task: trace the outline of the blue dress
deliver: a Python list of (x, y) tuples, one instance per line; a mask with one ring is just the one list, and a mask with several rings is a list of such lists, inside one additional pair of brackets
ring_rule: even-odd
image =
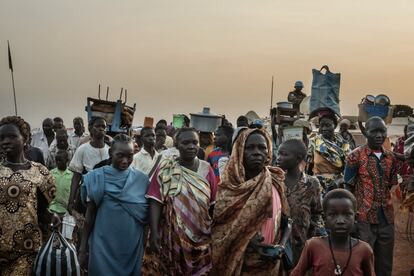
[(145, 196), (149, 183), (148, 176), (138, 170), (131, 168), (124, 171), (120, 171), (110, 166), (104, 166), (104, 167), (94, 170), (84, 176), (84, 184), (82, 187), (82, 197), (84, 200), (88, 199), (97, 205), (97, 210), (94, 227), (89, 239), (89, 264), (88, 271), (90, 276), (101, 275), (141, 275), (141, 269), (144, 247), (144, 227), (147, 223), (148, 213), (148, 204)]

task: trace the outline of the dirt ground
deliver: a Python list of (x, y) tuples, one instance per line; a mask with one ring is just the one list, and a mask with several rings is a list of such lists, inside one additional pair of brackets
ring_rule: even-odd
[[(396, 212), (395, 221), (395, 239), (394, 256), (393, 271), (393, 275), (400, 276), (410, 275), (411, 270), (414, 270), (414, 213), (402, 212), (399, 208), (399, 203), (394, 200), (395, 214)], [(411, 220), (411, 227), (407, 227), (407, 221)]]

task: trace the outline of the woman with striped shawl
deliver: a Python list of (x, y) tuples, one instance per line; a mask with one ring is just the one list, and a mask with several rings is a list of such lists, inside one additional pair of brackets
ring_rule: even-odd
[(181, 128), (176, 135), (176, 146), (180, 153), (178, 160), (169, 159), (163, 160), (153, 177), (147, 194), (150, 204), (150, 236), (149, 245), (144, 256), (143, 275), (207, 275), (212, 267), (211, 236), (211, 218), (209, 212), (211, 206), (215, 201), (216, 184), (214, 172), (208, 163), (197, 158), (199, 139), (197, 131), (191, 128)]

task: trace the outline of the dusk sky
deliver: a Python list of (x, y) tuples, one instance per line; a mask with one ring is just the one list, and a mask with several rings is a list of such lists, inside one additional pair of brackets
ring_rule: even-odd
[(134, 125), (141, 125), (145, 116), (172, 121), (172, 114), (199, 112), (206, 105), (215, 113), (226, 114), (233, 122), (238, 115), (254, 110), (261, 116), (267, 115), (269, 110), (271, 75), (275, 76), (275, 102), (285, 100), (295, 81), (302, 80), (305, 85), (305, 93), (310, 94), (311, 70), (328, 63), (332, 71), (342, 73), (341, 94), (342, 115), (357, 114), (357, 104), (364, 95), (386, 93), (394, 104), (414, 104), (413, 90), (414, 72), (414, 1), (336, 1), (216, 0), (144, 1), (132, 0), (112, 1), (106, 0), (36, 1), (2, 0), (0, 6), (0, 116), (12, 115), (14, 111), (12, 88), (7, 59), (7, 40), (11, 41), (19, 114), (35, 127), (39, 127), (43, 118), (61, 116), (70, 128), (72, 118), (79, 115), (85, 116), (86, 97), (96, 97), (98, 84), (111, 87), (110, 99), (118, 98), (121, 87), (128, 89), (128, 104), (138, 103)]

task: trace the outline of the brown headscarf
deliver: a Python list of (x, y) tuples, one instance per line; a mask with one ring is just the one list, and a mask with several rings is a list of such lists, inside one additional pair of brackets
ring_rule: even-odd
[[(284, 191), (284, 172), (279, 168), (269, 166), (272, 156), (272, 144), (269, 136), (265, 131), (256, 129), (249, 129), (242, 133), (235, 143), (232, 154), (229, 161), (218, 188), (216, 203), (214, 211), (212, 234), (213, 240), (213, 269), (221, 275), (240, 275), (245, 261), (246, 249), (250, 241), (261, 228), (265, 220), (272, 217), (272, 185), (275, 186), (279, 193), (282, 205), (282, 213), (288, 216), (288, 206)], [(263, 170), (258, 176), (246, 181), (245, 172), (243, 164), (244, 156), (244, 150), (247, 139), (252, 133), (259, 133), (263, 135), (267, 141), (268, 151), (268, 159)]]

